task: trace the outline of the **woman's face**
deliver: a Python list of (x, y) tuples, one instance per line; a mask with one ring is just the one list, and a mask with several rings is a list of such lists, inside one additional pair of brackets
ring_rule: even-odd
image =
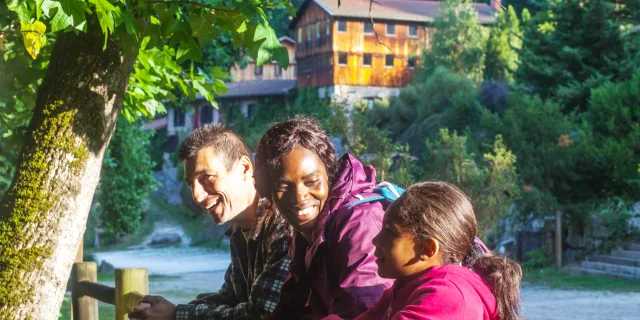
[(278, 209), (295, 229), (300, 232), (310, 234), (315, 228), (317, 218), (323, 207), (328, 196), (329, 190), (328, 174), (322, 161), (314, 152), (297, 144), (291, 151), (282, 156), (282, 166), (272, 181), (272, 197)]

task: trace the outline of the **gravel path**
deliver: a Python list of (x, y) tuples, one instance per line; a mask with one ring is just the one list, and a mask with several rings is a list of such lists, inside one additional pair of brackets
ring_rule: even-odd
[(634, 319), (640, 319), (640, 293), (617, 293), (602, 291), (584, 291), (553, 289), (542, 287), (531, 287), (522, 287), (521, 293), (522, 305), (526, 319), (533, 320), (568, 319), (581, 320)]

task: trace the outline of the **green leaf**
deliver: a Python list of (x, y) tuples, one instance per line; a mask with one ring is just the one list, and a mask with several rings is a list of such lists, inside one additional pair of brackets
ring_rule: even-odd
[(295, 17), (296, 15), (296, 11), (295, 9), (290, 2), (285, 2), (284, 5), (288, 10), (290, 14), (291, 17)]
[(289, 64), (288, 50), (282, 45), (281, 45), (273, 29), (265, 23), (262, 23), (257, 25), (253, 40), (256, 41), (260, 41), (264, 39), (261, 43), (256, 58), (255, 56), (256, 64), (259, 66), (272, 61), (277, 61), (285, 70)]
[(34, 12), (34, 8), (30, 6), (31, 1), (17, 0), (8, 0), (7, 5), (8, 9), (17, 13), (18, 16), (21, 21), (30, 22)]
[(41, 7), (44, 14), (51, 19), (50, 23), (53, 32), (66, 29), (67, 27), (71, 27), (77, 30), (85, 32), (87, 27), (86, 20), (86, 13), (90, 13), (88, 5), (82, 0), (44, 0)]
[(214, 23), (215, 19), (214, 15), (210, 12), (206, 10), (204, 16), (196, 15), (192, 15), (189, 20), (190, 26), (192, 31), (192, 35), (197, 38), (201, 46), (205, 46), (204, 45), (208, 39), (215, 39), (215, 27)]
[(117, 9), (107, 0), (91, 0), (95, 5), (95, 10), (102, 30), (105, 35), (105, 42), (104, 46), (106, 49), (106, 45), (109, 34), (113, 33), (115, 26), (115, 22), (113, 14)]

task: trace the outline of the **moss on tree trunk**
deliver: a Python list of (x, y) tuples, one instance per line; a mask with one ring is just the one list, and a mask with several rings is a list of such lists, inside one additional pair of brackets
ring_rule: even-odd
[(56, 319), (72, 263), (82, 236), (94, 191), (99, 179), (102, 160), (121, 108), (135, 56), (124, 56), (117, 40), (109, 39), (107, 48), (103, 51), (104, 37), (96, 21), (92, 21), (88, 28), (90, 32), (76, 35), (72, 32), (63, 33), (58, 36), (46, 76), (37, 94), (36, 107), (12, 185), (0, 204), (0, 319)]

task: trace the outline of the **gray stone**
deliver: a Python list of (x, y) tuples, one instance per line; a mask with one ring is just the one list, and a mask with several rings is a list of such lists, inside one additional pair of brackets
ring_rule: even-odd
[(171, 233), (169, 234), (160, 234), (153, 236), (150, 245), (169, 245), (178, 244), (182, 242), (182, 239), (179, 234)]
[(572, 229), (569, 229), (569, 231), (565, 241), (571, 248), (583, 248), (585, 247), (584, 238), (578, 234)]
[(100, 265), (99, 272), (102, 274), (107, 274), (112, 275), (115, 273), (115, 269), (113, 265), (109, 263), (105, 260), (102, 260), (102, 262)]
[(632, 214), (633, 212), (636, 216), (640, 216), (640, 201), (636, 202), (632, 205)]

